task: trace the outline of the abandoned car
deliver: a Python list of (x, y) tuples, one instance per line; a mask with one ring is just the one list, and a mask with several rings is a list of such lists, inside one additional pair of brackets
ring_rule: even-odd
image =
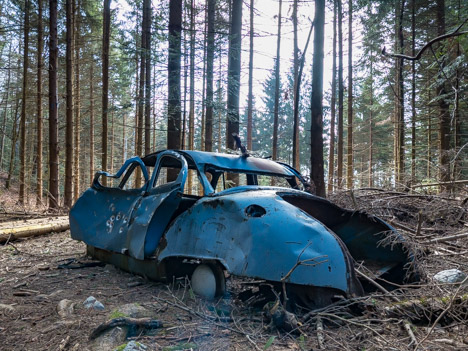
[(70, 212), (71, 237), (86, 243), (88, 252), (93, 257), (154, 280), (170, 281), (175, 277), (190, 276), (193, 291), (207, 297), (223, 295), (226, 289), (225, 277), (229, 275), (248, 277), (267, 282), (280, 291), (284, 283), (289, 295), (307, 306), (321, 306), (331, 303), (337, 295), (348, 297), (363, 295), (363, 283), (357, 277), (355, 265), (362, 264), (372, 270), (374, 276), (389, 284), (400, 284), (407, 275), (406, 269), (413, 259), (405, 249), (403, 240), (393, 228), (380, 219), (363, 213), (342, 209), (327, 200), (310, 194), (304, 190), (308, 185), (302, 176), (293, 168), (280, 162), (250, 156), (194, 151), (164, 150), (142, 157), (128, 159), (115, 176), (105, 172), (96, 173), (92, 186), (80, 197)]

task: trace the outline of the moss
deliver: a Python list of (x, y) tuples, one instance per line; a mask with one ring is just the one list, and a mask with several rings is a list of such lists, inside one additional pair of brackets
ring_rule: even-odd
[(116, 348), (115, 347), (114, 351), (123, 351), (127, 345), (127, 343), (120, 345)]
[(109, 319), (113, 319), (125, 317), (129, 317), (127, 315), (121, 312), (116, 309), (112, 311), (109, 316)]
[(172, 346), (168, 346), (163, 348), (163, 351), (180, 351), (190, 349), (198, 349), (198, 345), (194, 343), (183, 343), (176, 345)]

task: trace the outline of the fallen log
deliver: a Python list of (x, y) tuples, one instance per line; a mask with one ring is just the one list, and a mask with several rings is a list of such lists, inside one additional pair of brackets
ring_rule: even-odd
[[(28, 223), (14, 222), (10, 222), (12, 223), (9, 227), (5, 227), (0, 229), (0, 243), (11, 241), (16, 239), (21, 238), (46, 234), (54, 232), (61, 232), (69, 229), (69, 223), (68, 216), (56, 218), (44, 223), (44, 222), (35, 224), (32, 222)], [(45, 219), (40, 219), (43, 221)]]

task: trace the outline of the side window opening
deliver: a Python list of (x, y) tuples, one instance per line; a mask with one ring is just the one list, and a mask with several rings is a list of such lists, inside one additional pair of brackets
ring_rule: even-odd
[(181, 170), (182, 166), (181, 161), (173, 157), (168, 155), (169, 156), (163, 156), (160, 161), (159, 168), (158, 168), (156, 177), (154, 182), (153, 187), (158, 187), (175, 182)]

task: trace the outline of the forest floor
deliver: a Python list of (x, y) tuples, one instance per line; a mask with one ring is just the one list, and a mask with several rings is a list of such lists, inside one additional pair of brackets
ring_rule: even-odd
[[(378, 291), (367, 296), (339, 302), (329, 307), (311, 312), (299, 310), (296, 315), (300, 323), (297, 329), (287, 333), (270, 324), (264, 310), (253, 303), (255, 296), (245, 301), (240, 298), (250, 285), (248, 281), (233, 277), (228, 278), (228, 294), (223, 298), (213, 302), (202, 300), (193, 294), (187, 281), (182, 280), (173, 284), (154, 283), (107, 265), (100, 264), (85, 256), (85, 244), (71, 240), (69, 231), (19, 240), (0, 245), (0, 350), (106, 350), (105, 346), (89, 339), (94, 330), (108, 320), (124, 316), (155, 319), (162, 323), (162, 327), (153, 330), (114, 328), (113, 330), (137, 331), (128, 339), (119, 341), (118, 345), (134, 340), (146, 346), (148, 350), (418, 350), (468, 350), (468, 284), (444, 284), (433, 281), (434, 274), (445, 269), (458, 269), (468, 274), (468, 237), (461, 235), (468, 232), (468, 194), (465, 190), (456, 197), (437, 195), (420, 195), (373, 189), (364, 189), (332, 195), (332, 201), (346, 208), (363, 210), (379, 216), (396, 227), (416, 254), (415, 260), (421, 271), (422, 280), (419, 285), (403, 286), (390, 292)], [(23, 211), (10, 202), (13, 196), (0, 195), (2, 210), (1, 221), (48, 215), (42, 212)], [(83, 303), (91, 295), (104, 305), (104, 310), (85, 307)]]

